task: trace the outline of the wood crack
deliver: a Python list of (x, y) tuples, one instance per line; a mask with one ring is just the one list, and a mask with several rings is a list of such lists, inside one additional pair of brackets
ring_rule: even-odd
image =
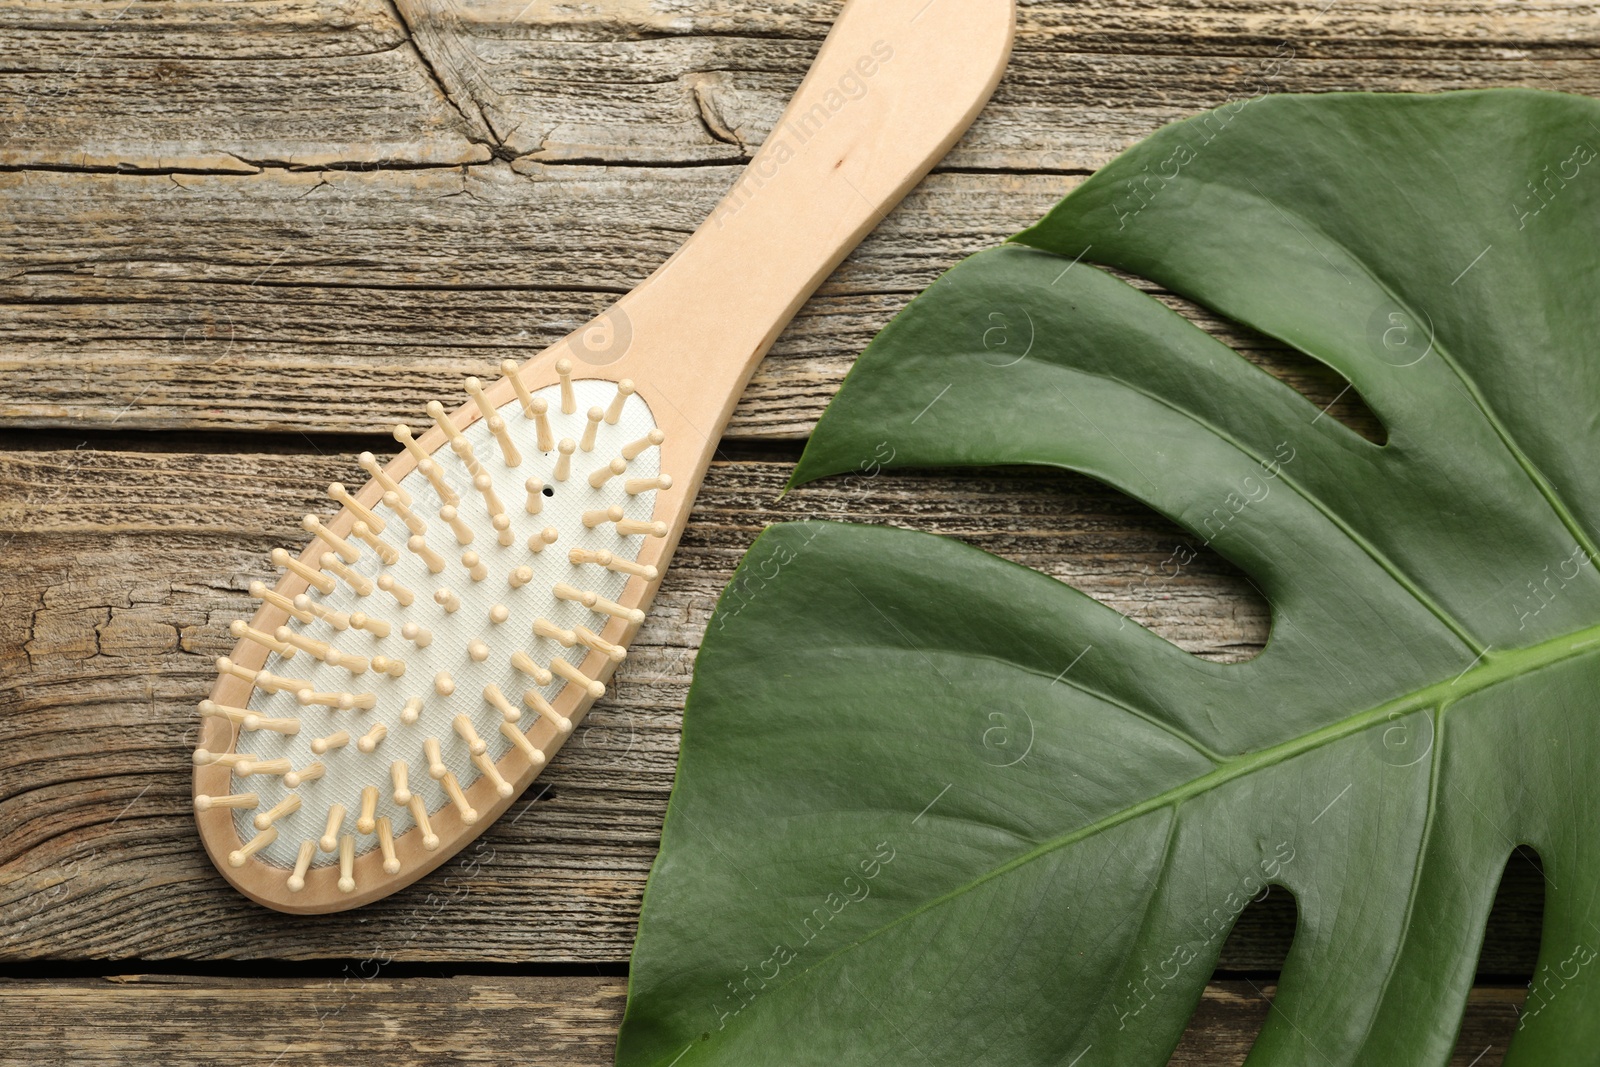
[[(414, 11), (409, 16), (406, 9), (416, 0), (386, 0), (430, 79), (467, 128), (468, 140), (488, 147), (498, 156), (505, 159), (503, 142), (494, 132), (483, 105), (469, 89), (458, 65), (452, 66), (444, 61), (452, 43), (431, 25), (432, 15), (426, 11)], [(423, 38), (431, 39), (430, 47), (424, 48)]]

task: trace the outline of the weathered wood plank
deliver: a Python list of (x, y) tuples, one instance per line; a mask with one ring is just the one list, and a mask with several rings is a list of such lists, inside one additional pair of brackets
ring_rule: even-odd
[[(498, 360), (532, 354), (588, 319), (664, 261), (714, 205), (735, 170), (582, 168), (500, 164), (457, 171), (274, 173), (245, 177), (0, 174), (0, 376), (6, 381), (0, 417), (12, 425), (247, 429), (372, 432), (416, 415), (424, 399), (454, 394), (464, 373), (496, 376)], [(804, 433), (854, 356), (912, 295), (965, 254), (995, 244), (1048, 209), (1071, 178), (948, 175), (922, 190), (840, 269), (767, 361), (736, 416), (737, 433), (753, 437)]]
[[(500, 153), (557, 161), (700, 163), (743, 159), (761, 140), (809, 65), (840, 0), (769, 4), (746, 0), (663, 6), (638, 0), (590, 5), (537, 1), (347, 0), (325, 7), (298, 0), (223, 4), (137, 0), (117, 10), (89, 0), (61, 3), (27, 0), (0, 14), (0, 99), (15, 100), (0, 161), (6, 164), (235, 170), (246, 160), (295, 163), (448, 162)], [(1256, 92), (1344, 89), (1434, 90), (1510, 83), (1593, 92), (1600, 13), (1559, 0), (1400, 3), (1348, 0), (1331, 9), (1319, 0), (1255, 0), (1200, 7), (1150, 0), (1084, 5), (1052, 0), (1022, 6), (1015, 65), (992, 106), (950, 158), (955, 167), (1085, 170), (1175, 117)]]
[[(88, 0), (17, 0), (0, 12), (0, 162), (21, 171), (0, 176), (0, 417), (13, 425), (370, 432), (413, 412), (414, 399), (449, 394), (458, 375), (554, 340), (644, 277), (707, 212), (766, 133), (830, 24), (838, 0), (730, 1), (667, 9), (639, 0), (594, 6), (485, 0), (476, 3), (274, 0), (218, 5), (196, 0), (136, 0), (116, 9)], [(1035, 220), (1084, 173), (1166, 121), (1243, 96), (1277, 90), (1436, 89), (1513, 83), (1600, 93), (1600, 13), (1562, 0), (1400, 3), (1255, 0), (1196, 8), (1150, 0), (1083, 6), (1052, 0), (1025, 5), (1015, 62), (997, 97), (946, 165), (987, 172), (937, 175), (846, 263), (779, 342), (733, 418), (732, 437), (803, 437), (861, 347), (909, 297), (955, 261)], [(152, 176), (74, 174), (40, 168), (155, 169)], [(281, 166), (383, 168), (383, 173), (287, 173)]]
[(0, 166), (17, 167), (181, 169), (253, 173), (261, 161), (291, 158), (301, 165), (403, 163), (445, 165), (489, 159), (490, 148), (470, 140), (470, 127), (432, 81), (399, 22), (382, 0), (262, 0), (228, 5), (188, 2), (176, 6), (139, 0), (122, 5), (15, 0), (0, 10)]
[(209, 1065), (328, 1065), (332, 1067), (430, 1067), (535, 1063), (542, 1067), (609, 1067), (626, 997), (626, 982), (613, 978), (454, 977), (393, 979), (382, 975), (380, 965), (364, 962), (341, 977), (299, 980), (131, 975), (103, 979), (0, 981), (0, 1006), (30, 1023), (0, 1032), (0, 1062), (115, 1067), (136, 1064), (204, 1062)]
[[(100, 979), (0, 982), (0, 1007), (31, 1024), (0, 1030), (0, 1058), (7, 1062), (117, 1067), (130, 1063), (191, 1062), (203, 1049), (206, 1064), (221, 1067), (273, 1064), (399, 1067), (505, 1063), (531, 1054), (540, 1067), (609, 1067), (626, 994), (625, 982), (611, 978), (537, 978), (523, 977), (389, 978), (373, 967), (352, 967), (349, 979), (230, 979), (137, 975)], [(1233, 1067), (1242, 1063), (1269, 1010), (1275, 987), (1247, 982), (1217, 982), (1207, 989), (1190, 1027), (1171, 1060), (1172, 1067)], [(1471, 992), (1452, 1067), (1499, 1067), (1514, 1029), (1524, 990), (1484, 987)]]
[[(462, 374), (497, 375), (498, 360), (530, 354), (553, 342), (645, 278), (714, 205), (733, 169), (578, 168), (496, 164), (457, 171), (273, 172), (243, 177), (0, 173), (0, 316), (0, 419), (10, 426), (378, 433), (399, 420), (416, 419), (423, 400), (457, 393)], [(1041, 215), (1078, 179), (1051, 175), (949, 174), (931, 177), (830, 279), (764, 361), (733, 416), (733, 438), (800, 437), (807, 433), (862, 347), (921, 289), (965, 255), (992, 246)], [(1341, 394), (1344, 382), (1306, 360), (1289, 360), (1271, 342), (1187, 307), (1198, 322), (1325, 404)]]
[[(225, 624), (250, 609), (240, 590), (267, 573), (270, 547), (302, 540), (295, 517), (322, 506), (320, 486), (359, 475), (351, 457), (81, 451), (0, 454), (0, 956), (12, 958), (362, 958), (372, 953), (403, 960), (626, 961), (674, 770), (681, 711), (700, 638), (716, 598), (749, 543), (767, 523), (808, 517), (889, 523), (947, 534), (1067, 580), (1193, 652), (1226, 661), (1252, 654), (1268, 632), (1266, 608), (1225, 562), (1206, 553), (1169, 580), (1160, 569), (1184, 534), (1127, 498), (1076, 477), (1020, 470), (833, 479), (777, 499), (790, 469), (785, 462), (723, 462), (713, 466), (672, 571), (610, 695), (541, 781), (550, 790), (520, 817), (503, 820), (483, 837), (487, 851), (447, 866), (403, 893), (349, 916), (291, 918), (259, 909), (228, 889), (200, 851), (187, 808), (196, 703), (209, 690), (213, 658), (232, 647)], [(1504, 906), (1492, 923), (1482, 967), (1489, 974), (1531, 973), (1539, 920), (1536, 871), (1514, 863)], [(1276, 895), (1247, 913), (1222, 956), (1227, 968), (1262, 972), (1282, 964), (1294, 911)]]

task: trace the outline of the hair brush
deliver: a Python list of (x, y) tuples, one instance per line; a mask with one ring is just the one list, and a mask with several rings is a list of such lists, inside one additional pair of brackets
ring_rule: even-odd
[(1013, 0), (850, 0), (788, 108), (725, 200), (668, 263), (594, 321), (525, 363), (506, 362), (494, 383), (467, 378), (465, 404), (429, 403), (419, 429), (395, 427), (400, 453), (384, 464), (368, 453), (360, 460), (371, 480), (356, 492), (330, 484), (333, 517), (305, 516), (310, 545), (299, 555), (272, 553), (284, 576), (275, 589), (252, 583), (260, 610), (231, 626), (238, 642), (205, 702), (194, 770), (194, 805), (201, 839), (220, 872), (247, 897), (284, 912), (313, 913), (351, 908), (393, 893), (444, 862), (500, 815), (543, 769), (606, 685), (645, 616), (730, 412), (759, 360), (817, 285), (959, 138), (992, 92), (1007, 61), (1013, 30)]

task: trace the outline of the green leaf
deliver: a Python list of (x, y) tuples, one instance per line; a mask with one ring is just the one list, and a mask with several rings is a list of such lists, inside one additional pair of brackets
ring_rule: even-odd
[[(972, 257), (923, 294), (867, 350), (813, 437), (795, 481), (891, 466), (1042, 464), (1091, 474), (1165, 513), (1250, 575), (1271, 605), (1273, 634), (1261, 656), (1230, 666), (1196, 659), (1057, 581), (953, 542), (909, 531), (826, 524), (775, 526), (753, 548), (711, 622), (686, 715), (679, 778), (644, 908), (619, 1065), (1155, 1065), (1174, 1048), (1244, 902), (1271, 883), (1295, 894), (1299, 926), (1253, 1065), (1441, 1065), (1449, 1060), (1497, 881), (1514, 845), (1536, 847), (1549, 880), (1540, 971), (1507, 1064), (1591, 1064), (1600, 1041), (1600, 580), (1593, 565), (1600, 514), (1600, 106), (1578, 97), (1511, 91), (1434, 96), (1274, 97), (1244, 102), (1162, 130), (1086, 182), (1017, 243)], [(1371, 444), (1162, 305), (1090, 263), (1119, 267), (1292, 345), (1342, 372), (1387, 427), (1387, 444)]]

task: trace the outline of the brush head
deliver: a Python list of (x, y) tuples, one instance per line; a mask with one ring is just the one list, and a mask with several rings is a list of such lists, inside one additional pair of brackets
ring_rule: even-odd
[(404, 425), (394, 431), (405, 452), (385, 469), (363, 455), (372, 482), (354, 496), (336, 482), (327, 494), (344, 508), (332, 520), (309, 514), (301, 524), (314, 539), (301, 558), (276, 549), (272, 559), (287, 573), (277, 590), (251, 585), (262, 606), (253, 621), (233, 624), (239, 647), (219, 664), (219, 685), (201, 708), (204, 726), (196, 756), (196, 814), (209, 851), (237, 887), (268, 906), (303, 912), (340, 910), (391, 893), (450, 857), (531, 782), (604, 687), (641, 621), (666, 552), (672, 479), (659, 470), (661, 433), (648, 404), (629, 381), (577, 380), (562, 360), (556, 384), (531, 392), (513, 368), (493, 390), (469, 378), (470, 405), (452, 414), (435, 401), (426, 410), (435, 429), (420, 436)]

